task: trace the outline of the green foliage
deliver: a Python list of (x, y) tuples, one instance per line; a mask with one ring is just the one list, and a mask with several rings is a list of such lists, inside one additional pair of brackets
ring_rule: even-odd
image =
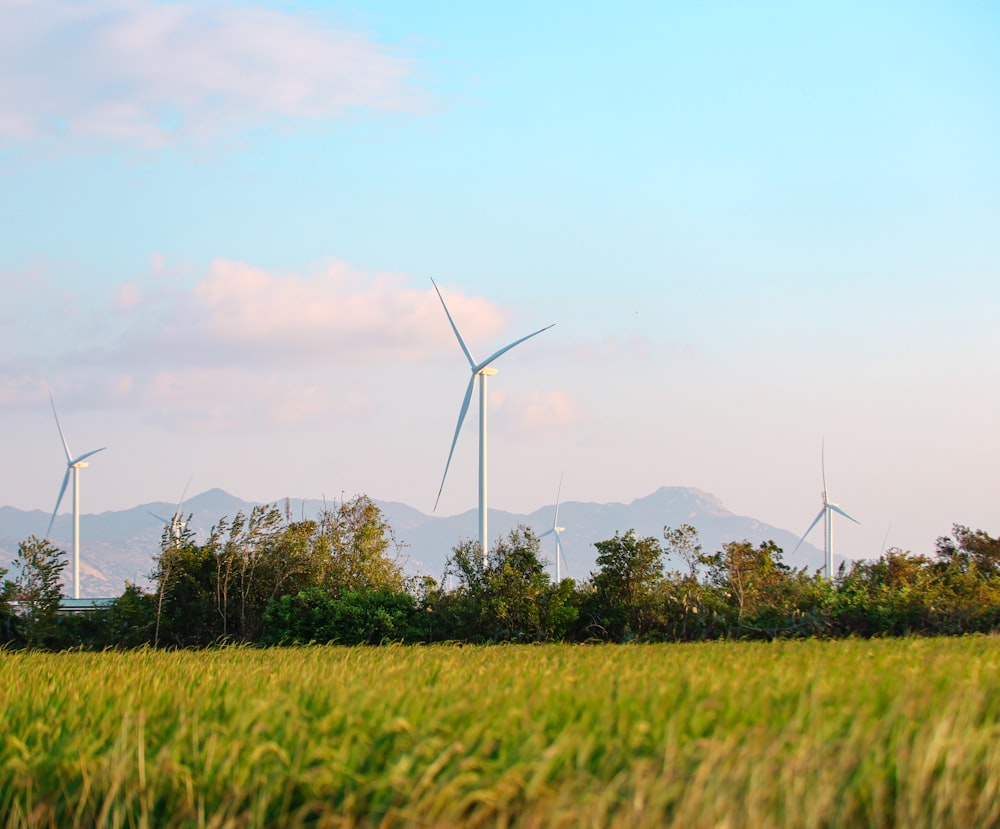
[(699, 565), (702, 561), (702, 547), (698, 540), (697, 530), (693, 526), (683, 523), (679, 528), (664, 527), (664, 544), (663, 551), (665, 555), (671, 558), (680, 559), (685, 565), (687, 569), (686, 575), (693, 579), (697, 578)]
[[(400, 546), (378, 507), (363, 495), (327, 509), (318, 521), (293, 522), (274, 507), (262, 507), (217, 523), (203, 544), (189, 530), (165, 530), (151, 594), (131, 585), (109, 607), (84, 613), (60, 613), (59, 577), (65, 565), (65, 553), (35, 538), (22, 542), (16, 580), (0, 580), (0, 640), (35, 647), (197, 647), (223, 642), (268, 643), (333, 642), (346, 643), (410, 642), (695, 641), (728, 638), (764, 639), (855, 636), (952, 635), (1000, 630), (1000, 540), (955, 524), (952, 536), (939, 539), (934, 559), (892, 548), (879, 558), (843, 566), (835, 581), (784, 565), (782, 550), (773, 542), (727, 542), (715, 553), (704, 554), (694, 527), (664, 528), (663, 540), (637, 537), (632, 530), (596, 544), (598, 569), (586, 582), (550, 582), (534, 532), (522, 525), (496, 541), (485, 566), (477, 543), (466, 540), (455, 546), (444, 570), (447, 590), (429, 577), (406, 579), (401, 568)], [(681, 569), (663, 572), (666, 557)]]
[(165, 535), (161, 551), (153, 577), (156, 585), (157, 611), (154, 626), (154, 643), (180, 647), (209, 644), (222, 636), (222, 623), (217, 608), (218, 593), (215, 586), (219, 570), (213, 550), (207, 546), (197, 544), (191, 531), (185, 528), (177, 539)]
[(520, 525), (495, 542), (484, 567), (479, 543), (465, 540), (455, 547), (446, 565), (445, 578), (454, 577), (458, 583), (457, 589), (439, 597), (438, 608), (444, 619), (444, 627), (451, 630), (453, 637), (474, 641), (536, 641), (562, 636), (573, 625), (577, 612), (572, 601), (573, 581), (567, 579), (560, 585), (552, 586), (540, 554), (538, 538), (530, 528)]
[[(939, 556), (938, 562), (893, 548), (876, 560), (853, 562), (849, 571), (841, 577), (833, 602), (837, 632), (857, 635), (956, 634), (994, 631), (1000, 626), (1000, 578), (986, 560), (980, 559), (967, 548), (959, 547)], [(980, 531), (965, 537), (985, 547), (996, 541)]]
[(243, 642), (254, 641), (260, 635), (263, 612), (269, 601), (282, 595), (294, 593), (315, 583), (322, 572), (322, 549), (311, 543), (317, 526), (314, 521), (287, 525), (281, 512), (275, 506), (257, 506), (247, 515), (239, 512), (230, 524), (224, 519), (213, 528), (205, 545), (216, 564), (215, 580), (216, 608), (221, 626), (221, 636)]
[(186, 528), (178, 535), (165, 531), (155, 573), (157, 605), (153, 644), (206, 645), (219, 640), (258, 641), (262, 635), (264, 611), (273, 600), (318, 588), (333, 596), (370, 592), (401, 593), (406, 585), (397, 549), (389, 552), (394, 543), (392, 532), (378, 507), (365, 496), (358, 496), (323, 513), (318, 521), (291, 522), (274, 506), (256, 506), (247, 516), (240, 511), (231, 522), (224, 517), (213, 527), (206, 542), (200, 545)]
[(993, 538), (981, 530), (973, 531), (962, 525), (956, 523), (953, 527), (953, 537), (940, 537), (937, 542), (937, 557), (950, 566), (964, 572), (974, 572), (986, 578), (994, 578), (1000, 576), (1000, 539)]
[(397, 543), (392, 529), (378, 506), (366, 495), (358, 495), (349, 500), (343, 501), (321, 514), (319, 524), (319, 538), (327, 554), (324, 564), (323, 586), (333, 594), (352, 592), (401, 592), (406, 586), (402, 566), (401, 546)]
[(700, 561), (706, 567), (708, 584), (723, 592), (733, 613), (727, 621), (729, 627), (748, 632), (766, 632), (773, 636), (783, 624), (790, 607), (789, 584), (790, 568), (782, 562), (783, 551), (772, 541), (761, 542), (756, 548), (748, 541), (724, 543), (723, 550), (712, 555), (702, 555)]
[(596, 543), (598, 572), (592, 576), (593, 592), (588, 603), (589, 621), (595, 633), (607, 635), (616, 641), (624, 641), (649, 634), (655, 629), (659, 616), (660, 599), (663, 580), (663, 549), (655, 537), (637, 538), (631, 529), (623, 536), (617, 533), (613, 539)]
[(15, 599), (16, 585), (5, 578), (8, 572), (6, 568), (0, 566), (0, 645), (13, 641), (14, 633), (14, 618), (13, 603)]
[(62, 573), (68, 563), (66, 553), (47, 540), (32, 536), (19, 544), (17, 558), (15, 562), (16, 576), (11, 594), (17, 605), (15, 627), (25, 645), (30, 648), (45, 647), (54, 643), (60, 602), (62, 597)]
[(363, 592), (348, 592), (335, 596), (321, 588), (314, 587), (294, 595), (286, 595), (270, 601), (264, 614), (262, 642), (266, 644), (280, 644), (335, 643), (348, 645), (375, 644), (391, 641), (409, 641), (413, 639), (411, 622), (418, 610), (414, 597), (404, 592), (393, 593), (385, 591)]
[(154, 634), (156, 610), (156, 597), (127, 581), (124, 592), (112, 602), (110, 606), (103, 611), (107, 646), (136, 647), (152, 643)]

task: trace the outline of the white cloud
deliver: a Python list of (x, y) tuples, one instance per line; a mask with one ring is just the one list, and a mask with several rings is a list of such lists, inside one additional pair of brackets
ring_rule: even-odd
[(534, 430), (559, 428), (578, 425), (587, 421), (586, 414), (581, 404), (564, 391), (556, 390), (547, 392), (536, 392), (526, 395), (513, 406), (509, 407), (516, 415), (519, 428)]
[[(420, 360), (445, 345), (458, 349), (431, 284), (417, 288), (405, 274), (365, 274), (337, 261), (312, 274), (275, 274), (245, 263), (219, 259), (191, 291), (174, 297), (169, 319), (160, 332), (150, 334), (144, 323), (134, 333), (140, 351), (145, 344), (224, 363), (251, 359), (268, 363), (367, 365)], [(449, 293), (449, 307), (471, 343), (500, 333), (505, 328), (506, 314), (485, 299)]]
[[(147, 275), (114, 287), (91, 314), (60, 314), (58, 326), (26, 336), (36, 321), (52, 316), (47, 309), (66, 301), (58, 289), (22, 305), (23, 331), (10, 339), (19, 346), (0, 361), (0, 408), (34, 406), (45, 399), (49, 383), (58, 395), (89, 405), (139, 406), (155, 417), (181, 421), (197, 429), (237, 428), (251, 421), (283, 425), (314, 424), (332, 416), (354, 419), (369, 416), (391, 370), (403, 364), (435, 360), (460, 369), (461, 353), (430, 281), (399, 274), (366, 274), (337, 261), (307, 273), (273, 273), (242, 262), (218, 259), (201, 277), (184, 287), (182, 279), (163, 279), (171, 266), (160, 259)], [(507, 313), (484, 298), (465, 295), (445, 287), (445, 296), (474, 353), (483, 353), (507, 331)], [(83, 296), (80, 301), (91, 307), (95, 297)]]
[(135, 0), (0, 0), (0, 141), (30, 142), (41, 139), (120, 142), (139, 147), (155, 147), (183, 141), (201, 141), (263, 125), (292, 125), (338, 117), (355, 110), (413, 110), (421, 108), (423, 98), (412, 82), (415, 62), (363, 33), (335, 28), (318, 14), (292, 13), (251, 3)]
[(143, 295), (141, 290), (137, 284), (133, 283), (126, 283), (118, 287), (117, 295), (114, 306), (116, 311), (125, 312), (130, 311), (140, 306), (143, 301)]

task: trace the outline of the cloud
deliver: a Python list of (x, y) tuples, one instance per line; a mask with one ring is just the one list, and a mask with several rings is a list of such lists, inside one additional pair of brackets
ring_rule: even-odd
[(143, 297), (140, 287), (134, 283), (126, 283), (118, 287), (117, 296), (114, 304), (115, 310), (122, 312), (128, 312), (140, 306), (143, 301)]
[(578, 425), (586, 421), (586, 415), (580, 404), (564, 391), (557, 390), (548, 392), (535, 392), (522, 397), (515, 406), (508, 406), (511, 412), (516, 413), (518, 428), (533, 430), (550, 429)]
[[(372, 365), (423, 360), (446, 345), (458, 349), (432, 286), (416, 288), (407, 275), (381, 273), (370, 276), (342, 262), (333, 262), (312, 274), (277, 274), (240, 262), (218, 259), (192, 289), (174, 298), (169, 317), (160, 331), (150, 334), (145, 323), (136, 328), (133, 347), (143, 350), (148, 347), (223, 363), (248, 361), (302, 365)], [(497, 335), (506, 328), (506, 313), (483, 298), (448, 294), (449, 307), (471, 343)]]
[[(182, 422), (193, 429), (237, 429), (252, 422), (286, 425), (316, 424), (331, 416), (355, 419), (371, 415), (392, 371), (404, 364), (435, 361), (460, 368), (462, 356), (430, 281), (392, 273), (367, 274), (337, 260), (306, 273), (274, 273), (243, 262), (218, 259), (196, 279), (176, 276), (165, 258), (156, 258), (148, 273), (113, 288), (92, 313), (64, 315), (41, 337), (30, 334), (35, 321), (51, 316), (49, 309), (63, 301), (58, 285), (19, 315), (21, 330), (10, 337), (20, 347), (0, 360), (0, 408), (34, 407), (45, 400), (49, 383), (59, 396), (84, 407), (141, 408), (153, 418)], [(442, 290), (474, 353), (485, 353), (508, 330), (508, 313), (484, 298), (465, 295), (443, 285)], [(90, 308), (96, 299), (88, 294), (80, 300)]]
[(423, 107), (423, 97), (413, 82), (416, 62), (360, 32), (335, 27), (317, 13), (282, 11), (254, 3), (135, 0), (0, 0), (0, 141), (70, 140), (76, 142), (114, 142), (147, 149), (182, 142), (199, 142), (261, 126), (290, 126), (336, 118), (356, 110), (415, 111)]

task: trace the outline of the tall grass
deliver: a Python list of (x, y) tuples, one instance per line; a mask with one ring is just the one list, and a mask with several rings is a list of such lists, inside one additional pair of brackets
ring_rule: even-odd
[(289, 826), (774, 827), (1000, 827), (1000, 639), (976, 637), (963, 639), (757, 643), (600, 647), (564, 646), (227, 649), (200, 652), (0, 653), (0, 827)]

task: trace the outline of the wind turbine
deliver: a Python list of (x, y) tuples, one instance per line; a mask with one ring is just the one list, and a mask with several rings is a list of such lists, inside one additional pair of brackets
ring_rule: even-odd
[(171, 538), (175, 544), (180, 540), (181, 535), (187, 524), (183, 519), (182, 510), (187, 491), (193, 478), (193, 474), (185, 486), (180, 500), (171, 518), (167, 519), (150, 511), (149, 514), (165, 525), (170, 525)]
[(549, 325), (517, 340), (503, 347), (478, 364), (473, 357), (450, 313), (436, 282), (431, 279), (453, 330), (469, 363), (472, 373), (463, 401), (434, 509), (436, 511), (461, 429), (470, 405), (477, 378), (480, 380), (479, 411), (480, 416), (479, 429), (479, 537), (484, 567), (488, 561), (487, 504), (487, 378), (497, 372), (489, 365), (505, 353), (526, 340), (554, 326)]
[(79, 502), (80, 486), (79, 475), (80, 469), (90, 466), (84, 460), (107, 447), (89, 451), (77, 457), (73, 457), (58, 419), (53, 399), (50, 392), (50, 401), (67, 459), (67, 468), (52, 516), (46, 534), (46, 538), (50, 534), (57, 513), (69, 482), (71, 472), (73, 477), (73, 581), (74, 599), (79, 599), (80, 578), (79, 573)]
[(565, 528), (558, 526), (558, 515), (560, 500), (562, 480), (561, 475), (559, 487), (557, 491), (557, 498), (552, 528), (543, 533), (539, 536), (539, 540), (549, 535), (554, 535), (556, 542), (556, 584), (561, 583), (560, 559), (565, 562), (565, 558), (563, 552), (561, 538), (561, 532), (565, 531)]
[(823, 481), (822, 502), (821, 510), (800, 539), (793, 553), (799, 548), (809, 534), (822, 518), (824, 519), (825, 537), (825, 567), (827, 578), (833, 579), (833, 513), (837, 513), (855, 523), (860, 524), (856, 519), (849, 515), (837, 504), (829, 501), (825, 472), (825, 441), (821, 451), (821, 461)]

